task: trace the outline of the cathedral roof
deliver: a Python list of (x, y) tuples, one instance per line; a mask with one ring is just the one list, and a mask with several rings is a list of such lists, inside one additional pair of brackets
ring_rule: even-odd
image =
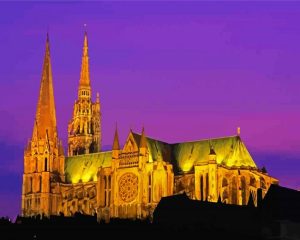
[[(236, 167), (257, 168), (257, 167), (246, 147), (239, 136), (229, 136), (229, 137), (201, 140), (198, 141), (170, 144), (147, 137), (147, 142), (150, 155), (149, 158), (154, 161), (161, 155), (164, 161), (170, 162), (173, 165), (175, 174), (182, 172), (188, 172), (192, 170), (194, 165), (203, 164), (208, 163), (208, 155), (210, 154), (212, 146), (216, 156), (217, 164), (227, 167)], [(135, 138), (138, 139), (139, 134), (134, 133)]]
[(66, 182), (71, 183), (85, 182), (92, 181), (97, 181), (97, 172), (99, 167), (107, 167), (111, 166), (112, 151), (108, 151), (106, 152), (102, 152), (90, 154), (79, 155), (67, 157), (65, 159), (65, 166)]
[(246, 147), (239, 136), (231, 136), (229, 137), (217, 138), (197, 141), (172, 144), (175, 163), (178, 165), (179, 170), (184, 172), (192, 170), (193, 166), (200, 164), (204, 164), (208, 162), (208, 155), (210, 152), (210, 145), (212, 145), (215, 153), (216, 157), (217, 164), (222, 165), (226, 167), (236, 167), (257, 168), (257, 167)]
[[(187, 172), (192, 171), (195, 165), (208, 164), (209, 156), (212, 146), (216, 156), (216, 161), (218, 165), (231, 168), (249, 168), (258, 169), (246, 147), (239, 136), (231, 136), (227, 137), (195, 141), (171, 144), (157, 140), (152, 138), (146, 137), (147, 146), (149, 150), (149, 161), (156, 161), (160, 156), (165, 161), (171, 163), (173, 166), (174, 173), (177, 175), (183, 172)], [(66, 157), (65, 164), (66, 181), (72, 183), (93, 181), (97, 181), (97, 172), (99, 167), (111, 167), (112, 152), (108, 151), (104, 152)], [(132, 133), (135, 140), (139, 144), (142, 135), (136, 133)]]

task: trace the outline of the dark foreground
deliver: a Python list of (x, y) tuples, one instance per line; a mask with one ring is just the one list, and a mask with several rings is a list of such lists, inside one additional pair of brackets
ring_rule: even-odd
[(2, 222), (0, 229), (1, 232), (0, 239), (64, 239), (120, 239), (128, 239), (133, 238), (146, 239), (151, 238), (154, 240), (162, 238), (171, 239), (183, 239), (186, 237), (192, 237), (196, 239), (243, 239), (247, 240), (254, 239), (268, 239), (261, 236), (258, 236), (250, 232), (243, 233), (228, 231), (211, 226), (212, 227), (204, 226), (168, 225), (168, 226), (155, 223), (151, 223), (147, 220), (143, 221), (135, 220), (112, 219), (109, 225), (103, 222), (97, 223), (96, 218), (91, 216), (78, 215), (72, 218), (60, 217), (51, 217), (51, 219), (19, 218), (16, 223)]
[(176, 195), (162, 198), (154, 212), (152, 220), (141, 220), (111, 219), (109, 223), (97, 222), (97, 216), (89, 216), (77, 213), (73, 217), (55, 216), (45, 217), (37, 216), (29, 218), (18, 217), (14, 223), (4, 218), (0, 219), (0, 240), (13, 239), (21, 240), (30, 239), (49, 239), (53, 240), (60, 239), (66, 240), (73, 239), (81, 239), (85, 240), (94, 239), (153, 239), (151, 240), (164, 239), (168, 240), (175, 239), (189, 240), (186, 238), (196, 239), (223, 240), (227, 239), (234, 240), (238, 239), (245, 240), (267, 240), (272, 239), (281, 240), (300, 240), (300, 191), (293, 190), (278, 186), (272, 185), (263, 200), (258, 201), (255, 208), (252, 197), (249, 198), (248, 205), (241, 206), (226, 204), (219, 201), (215, 203), (204, 201), (191, 200), (184, 194)]

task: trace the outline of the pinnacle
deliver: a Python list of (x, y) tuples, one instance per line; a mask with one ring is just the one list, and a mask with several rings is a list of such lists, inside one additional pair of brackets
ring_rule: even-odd
[(57, 136), (56, 121), (56, 114), (54, 97), (53, 90), (53, 84), (51, 64), (50, 53), (50, 49), (49, 36), (47, 32), (46, 46), (45, 50), (45, 54), (43, 66), (42, 77), (40, 85), (40, 89), (36, 115), (33, 132), (33, 137), (46, 138), (46, 132), (48, 131), (49, 138), (53, 138)]
[(90, 83), (89, 66), (88, 48), (88, 43), (87, 34), (85, 31), (84, 38), (84, 42), (82, 58), (81, 71), (80, 80), (80, 84), (79, 88), (83, 88), (82, 87), (86, 88), (90, 88)]
[(119, 150), (120, 149), (119, 142), (118, 131), (117, 126), (116, 126), (114, 138), (113, 144), (113, 148), (111, 149), (115, 150)]

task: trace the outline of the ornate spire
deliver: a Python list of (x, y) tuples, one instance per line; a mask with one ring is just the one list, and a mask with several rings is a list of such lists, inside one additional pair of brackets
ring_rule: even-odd
[(117, 123), (116, 126), (114, 138), (112, 150), (119, 150), (120, 148), (119, 143), (119, 139), (118, 134)]
[(146, 148), (147, 146), (147, 141), (145, 135), (144, 127), (143, 126), (142, 133), (140, 141), (140, 148)]
[(53, 88), (52, 71), (51, 67), (50, 52), (49, 36), (47, 32), (46, 47), (43, 66), (42, 78), (41, 80), (39, 96), (37, 108), (35, 120), (33, 132), (33, 138), (37, 137), (40, 138), (45, 138), (47, 133), (49, 139), (53, 139), (57, 136), (56, 117), (55, 103), (54, 99)]
[(82, 60), (81, 69), (80, 82), (79, 89), (83, 88), (87, 88), (90, 89), (90, 82), (89, 65), (88, 48), (87, 32), (85, 30), (84, 38), (84, 42)]
[(101, 121), (100, 102), (100, 98), (98, 94), (97, 97), (96, 102), (93, 102), (91, 96), (90, 76), (89, 67), (88, 46), (87, 33), (85, 30), (84, 37), (83, 51), (82, 58), (81, 71), (78, 92), (78, 100), (74, 104), (73, 115), (71, 120), (68, 126), (68, 155), (70, 156), (91, 153), (99, 152), (101, 148)]

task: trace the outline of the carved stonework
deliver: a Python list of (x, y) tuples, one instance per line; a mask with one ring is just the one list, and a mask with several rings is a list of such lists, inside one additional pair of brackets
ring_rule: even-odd
[(135, 199), (138, 193), (138, 178), (135, 174), (131, 173), (127, 173), (123, 175), (122, 175), (119, 181), (119, 195), (122, 201), (129, 203)]
[(85, 154), (100, 152), (101, 148), (101, 124), (100, 103), (99, 94), (97, 94), (96, 102), (92, 102), (91, 95), (91, 91), (89, 69), (89, 63), (87, 39), (87, 34), (85, 34), (82, 60), (80, 81), (78, 91), (78, 99), (74, 102), (73, 114), (72, 118), (68, 126), (68, 154), (69, 156)]

